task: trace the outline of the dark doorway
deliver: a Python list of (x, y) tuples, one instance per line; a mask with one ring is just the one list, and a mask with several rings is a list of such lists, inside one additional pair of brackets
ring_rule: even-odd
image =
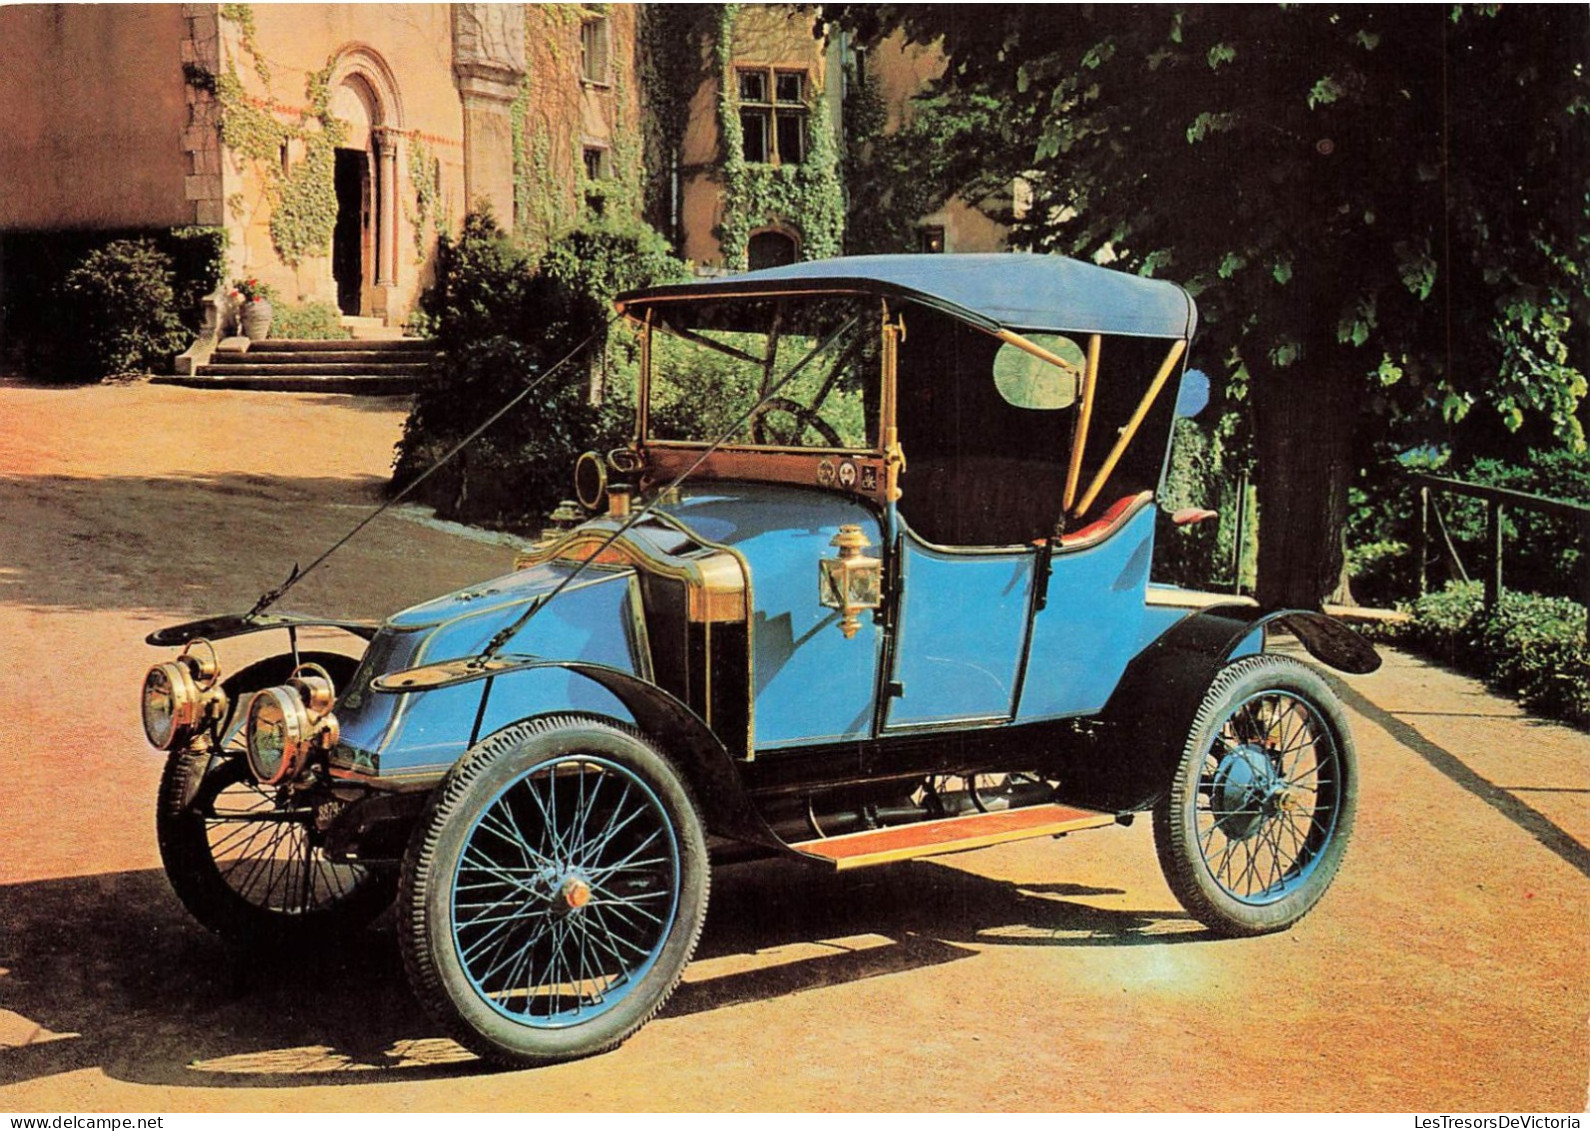
[(369, 195), (368, 190), (369, 166), (367, 153), (359, 150), (337, 149), (335, 153), (335, 190), (338, 208), (333, 240), (333, 274), (336, 282), (338, 307), (344, 315), (358, 316), (361, 312), (364, 277), (364, 233), (368, 227)]
[(776, 231), (764, 231), (752, 235), (748, 242), (747, 256), (749, 269), (753, 270), (794, 264), (798, 249), (794, 238)]

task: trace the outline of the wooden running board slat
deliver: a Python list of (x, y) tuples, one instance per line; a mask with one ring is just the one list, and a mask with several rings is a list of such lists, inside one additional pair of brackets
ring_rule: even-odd
[(913, 858), (962, 851), (1008, 842), (1115, 824), (1115, 816), (1053, 804), (1044, 804), (984, 814), (953, 817), (796, 843), (792, 847), (806, 854), (831, 860), (839, 871)]

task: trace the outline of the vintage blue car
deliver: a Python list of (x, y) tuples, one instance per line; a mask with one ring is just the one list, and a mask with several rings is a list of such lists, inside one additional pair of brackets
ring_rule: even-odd
[[(239, 940), (295, 946), (365, 923), (397, 900), (402, 952), (416, 995), (457, 1040), (494, 1062), (535, 1065), (599, 1052), (618, 1044), (658, 1011), (679, 981), (703, 928), (710, 862), (774, 853), (827, 869), (849, 869), (1116, 824), (1150, 811), (1160, 863), (1175, 895), (1215, 934), (1247, 935), (1287, 928), (1319, 900), (1338, 870), (1352, 829), (1358, 784), (1353, 743), (1337, 699), (1312, 667), (1264, 647), (1282, 629), (1322, 662), (1354, 674), (1375, 670), (1375, 651), (1329, 617), (1151, 583), (1156, 525), (1208, 514), (1163, 515), (1156, 503), (1174, 418), (1200, 410), (1208, 382), (1184, 368), (1196, 307), (1181, 287), (1048, 255), (847, 257), (629, 293), (617, 305), (639, 336), (642, 370), (633, 443), (578, 462), (573, 503), (513, 572), (367, 625), (256, 611), (161, 630), (150, 641), (183, 653), (150, 669), (141, 698), (147, 737), (170, 755), (158, 803), (159, 844), (175, 891), (204, 925)], [(286, 633), (283, 654), (223, 676), (212, 641), (269, 629)], [(361, 637), (362, 659), (299, 646), (308, 625), (335, 626)]]

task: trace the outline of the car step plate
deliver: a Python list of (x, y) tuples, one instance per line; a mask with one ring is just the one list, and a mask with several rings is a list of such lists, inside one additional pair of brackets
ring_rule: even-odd
[(792, 847), (805, 854), (830, 860), (839, 871), (919, 857), (964, 851), (1012, 841), (1055, 835), (1117, 823), (1114, 815), (1083, 810), (1055, 804), (1045, 804), (995, 812), (938, 819), (796, 843)]

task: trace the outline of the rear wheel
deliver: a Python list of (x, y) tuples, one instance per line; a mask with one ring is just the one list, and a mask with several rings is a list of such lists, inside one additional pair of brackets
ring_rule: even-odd
[(406, 968), (418, 997), (460, 1042), (490, 1060), (511, 1065), (543, 1064), (594, 1054), (617, 1045), (658, 1012), (677, 984), (696, 944), (706, 911), (709, 877), (704, 833), (685, 785), (661, 753), (639, 734), (606, 721), (562, 715), (515, 725), (483, 741), (460, 762), (436, 793), (406, 856), (400, 900), (407, 925), (401, 936)]
[(1210, 685), (1188, 737), (1169, 794), (1154, 811), (1155, 846), (1167, 881), (1184, 907), (1214, 932), (1230, 936), (1256, 935), (1287, 928), (1314, 907), (1334, 879), (1351, 836), (1358, 788), (1355, 751), (1340, 705), (1318, 673), (1287, 657), (1261, 655), (1245, 658), (1225, 668)]

